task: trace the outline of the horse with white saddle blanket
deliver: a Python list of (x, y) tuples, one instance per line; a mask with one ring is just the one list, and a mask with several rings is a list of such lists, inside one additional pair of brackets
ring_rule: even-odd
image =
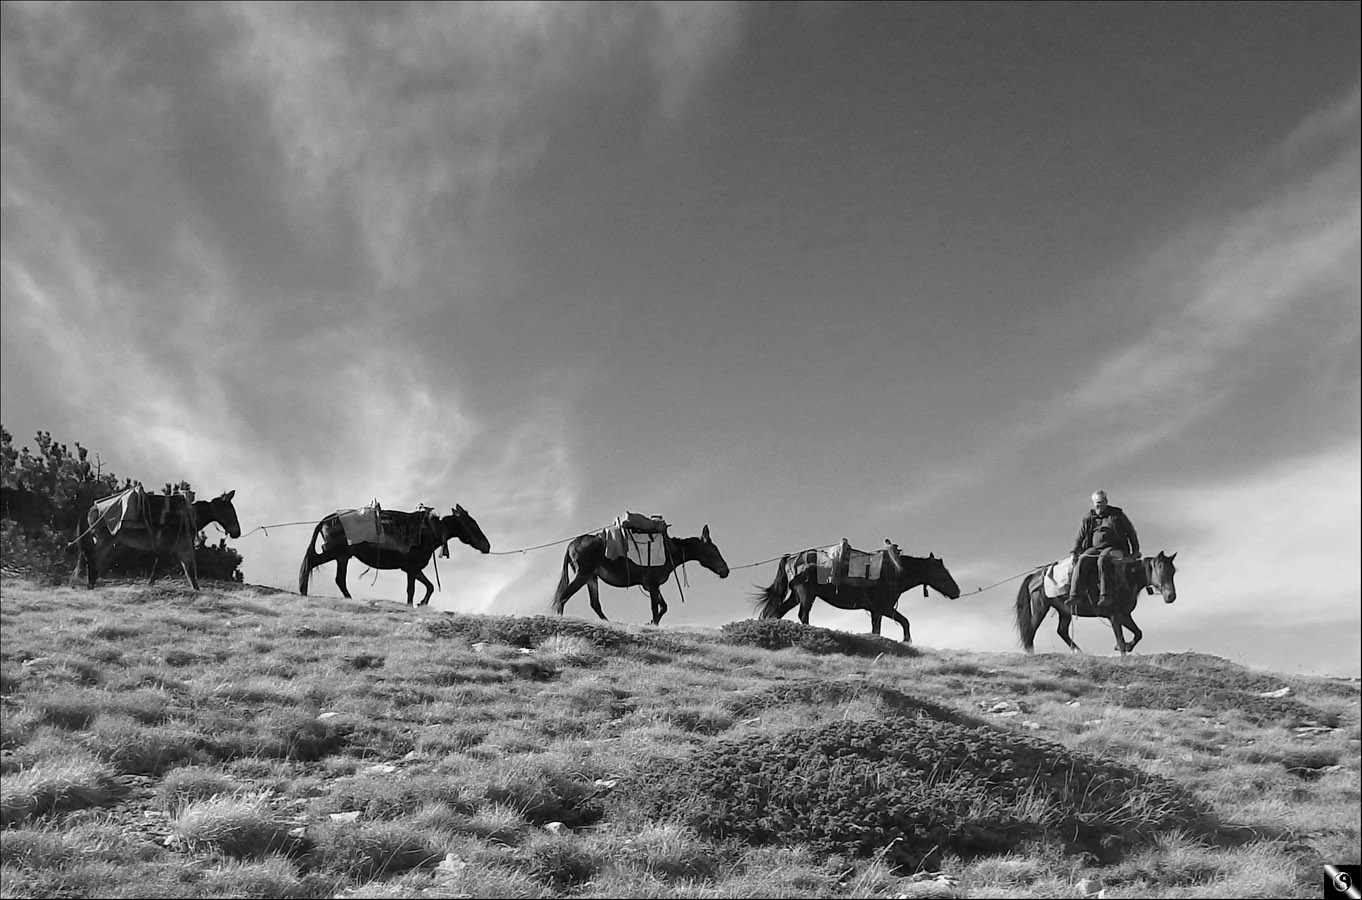
[[(1080, 586), (1081, 597), (1069, 597), (1069, 571), (1073, 561), (1067, 557), (1029, 573), (1021, 582), (1015, 604), (1015, 621), (1022, 645), (1027, 652), (1034, 651), (1034, 636), (1051, 607), (1059, 614), (1057, 632), (1073, 652), (1083, 652), (1068, 634), (1073, 616), (1105, 618), (1109, 620), (1117, 641), (1116, 648), (1123, 656), (1134, 648), (1143, 636), (1132, 616), (1141, 588), (1152, 594), (1157, 589), (1167, 604), (1175, 602), (1177, 595), (1174, 577), (1176, 569), (1173, 561), (1177, 554), (1166, 555), (1161, 551), (1157, 556), (1116, 560), (1117, 588), (1112, 606), (1098, 607), (1093, 601), (1090, 583)], [(1122, 628), (1131, 631), (1133, 639), (1127, 643)]]

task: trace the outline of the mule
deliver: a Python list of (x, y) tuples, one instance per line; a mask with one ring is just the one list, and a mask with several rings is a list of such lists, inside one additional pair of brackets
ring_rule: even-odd
[[(149, 516), (140, 521), (124, 521), (115, 533), (111, 532), (97, 505), (92, 505), (85, 515), (86, 527), (68, 547), (79, 550), (76, 574), (84, 564), (88, 587), (92, 587), (107, 569), (110, 557), (116, 547), (124, 547), (154, 555), (148, 584), (154, 584), (158, 577), (161, 560), (172, 556), (178, 560), (183, 571), (195, 591), (200, 589), (194, 552), (196, 536), (209, 524), (217, 522), (233, 540), (239, 538), (241, 533), (238, 516), (233, 504), (234, 489), (213, 499), (196, 501), (188, 506), (189, 516), (171, 515), (162, 523)], [(154, 494), (144, 494), (145, 499), (152, 505), (163, 504), (170, 499)]]
[[(1044, 618), (1052, 608), (1059, 614), (1057, 633), (1073, 652), (1083, 652), (1068, 633), (1073, 616), (1107, 618), (1117, 639), (1115, 648), (1123, 656), (1132, 651), (1142, 638), (1142, 632), (1132, 618), (1141, 588), (1151, 594), (1158, 590), (1167, 605), (1175, 602), (1177, 597), (1174, 560), (1177, 554), (1165, 555), (1161, 550), (1157, 556), (1117, 561), (1116, 565), (1125, 569), (1125, 579), (1119, 579), (1112, 606), (1100, 609), (1092, 601), (1090, 592), (1082, 598), (1048, 598), (1043, 590), (1044, 566), (1028, 574), (1020, 585), (1015, 603), (1015, 622), (1022, 646), (1028, 652), (1034, 652), (1034, 637)], [(1127, 643), (1122, 628), (1133, 634), (1133, 639)]]
[(790, 580), (787, 569), (788, 556), (782, 557), (773, 583), (752, 596), (759, 618), (780, 618), (798, 606), (800, 622), (807, 626), (814, 599), (820, 599), (838, 608), (850, 610), (863, 609), (870, 613), (873, 634), (880, 635), (882, 618), (886, 616), (901, 624), (904, 643), (911, 643), (910, 621), (896, 609), (901, 594), (911, 588), (922, 585), (925, 597), (929, 586), (950, 599), (958, 599), (961, 591), (942, 560), (929, 553), (927, 559), (899, 554), (899, 570), (894, 576), (877, 579), (846, 578), (839, 584), (818, 582), (815, 568), (810, 566)]
[(618, 587), (642, 586), (650, 596), (653, 625), (657, 625), (669, 609), (659, 590), (677, 568), (693, 560), (723, 579), (729, 575), (729, 568), (719, 549), (711, 540), (708, 525), (704, 525), (701, 537), (677, 538), (666, 536), (665, 564), (653, 566), (640, 565), (626, 558), (606, 558), (606, 540), (597, 532), (576, 537), (568, 545), (563, 561), (561, 577), (553, 596), (552, 607), (557, 614), (563, 614), (566, 602), (585, 584), (588, 590), (591, 607), (601, 620), (608, 620), (599, 603), (599, 581)]
[[(382, 509), (379, 514), (384, 525), (414, 533), (415, 539), (407, 549), (371, 542), (349, 543), (338, 512), (327, 516), (315, 527), (299, 571), (299, 593), (306, 597), (312, 568), (336, 561), (335, 583), (346, 598), (351, 598), (346, 582), (349, 559), (353, 557), (373, 569), (405, 571), (407, 577), (406, 604), (413, 606), (415, 585), (418, 580), (425, 586), (425, 595), (418, 605), (427, 606), (435, 587), (422, 572), (436, 550), (441, 548), (443, 557), (448, 557), (448, 541), (454, 537), (485, 555), (490, 551), (490, 543), (473, 517), (458, 504), (452, 510), (452, 515), (441, 518), (426, 510), (411, 513)], [(316, 550), (319, 535), (322, 539), (322, 550)]]

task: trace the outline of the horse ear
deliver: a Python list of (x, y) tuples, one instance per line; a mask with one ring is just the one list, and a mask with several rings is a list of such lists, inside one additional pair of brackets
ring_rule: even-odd
[(456, 507), (454, 509), (455, 514), (463, 513), (464, 511), (461, 505), (456, 503)]
[(703, 526), (702, 535), (702, 539), (706, 541), (710, 541), (710, 534), (708, 525), (707, 524)]
[(1177, 555), (1177, 551), (1167, 557), (1168, 561), (1171, 562), (1174, 560)]
[(223, 495), (223, 498), (229, 501), (233, 499), (235, 492), (236, 491), (232, 490)]

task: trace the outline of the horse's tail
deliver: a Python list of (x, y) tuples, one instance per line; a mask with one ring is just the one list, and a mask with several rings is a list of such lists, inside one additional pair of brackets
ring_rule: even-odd
[(314, 565), (313, 561), (316, 542), (326, 521), (324, 518), (315, 528), (307, 546), (299, 571), (298, 579), (299, 585), (299, 592), (303, 597), (307, 595), (310, 573)]
[(1039, 625), (1039, 621), (1033, 606), (1033, 582), (1040, 570), (1036, 571), (1025, 576), (1020, 584), (1015, 604), (1015, 623), (1022, 647), (1028, 652), (1034, 652), (1034, 637)]
[(553, 596), (552, 608), (555, 613), (562, 614), (566, 602), (565, 597), (570, 581), (569, 569), (571, 558), (571, 546), (564, 553), (561, 575)]
[(772, 584), (752, 595), (753, 602), (759, 618), (778, 618), (780, 614), (780, 608), (789, 590), (789, 585), (787, 573), (787, 564), (788, 556), (783, 556), (780, 560), (775, 578)]

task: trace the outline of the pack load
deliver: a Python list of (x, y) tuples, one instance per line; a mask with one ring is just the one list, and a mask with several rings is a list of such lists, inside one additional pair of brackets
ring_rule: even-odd
[(140, 483), (112, 495), (96, 500), (94, 504), (97, 518), (112, 536), (124, 528), (161, 531), (166, 530), (196, 532), (193, 514), (194, 493), (187, 490), (172, 490), (169, 484), (165, 486), (163, 494), (149, 494)]
[(666, 542), (668, 523), (660, 516), (649, 516), (627, 511), (624, 517), (617, 517), (614, 524), (603, 529), (600, 534), (606, 543), (606, 559), (625, 559), (639, 566), (662, 566), (668, 563)]
[(421, 507), (412, 513), (383, 509), (375, 498), (369, 505), (359, 509), (336, 510), (335, 515), (340, 523), (348, 545), (367, 544), (404, 553), (409, 551), (419, 540), (423, 531), (432, 528), (431, 521), (434, 516), (432, 509)]
[(785, 562), (787, 579), (792, 581), (812, 570), (817, 584), (839, 584), (843, 583), (864, 584), (897, 578), (900, 572), (899, 547), (887, 539), (882, 550), (869, 552), (854, 549), (844, 537), (840, 543), (826, 548), (809, 549), (787, 557)]

